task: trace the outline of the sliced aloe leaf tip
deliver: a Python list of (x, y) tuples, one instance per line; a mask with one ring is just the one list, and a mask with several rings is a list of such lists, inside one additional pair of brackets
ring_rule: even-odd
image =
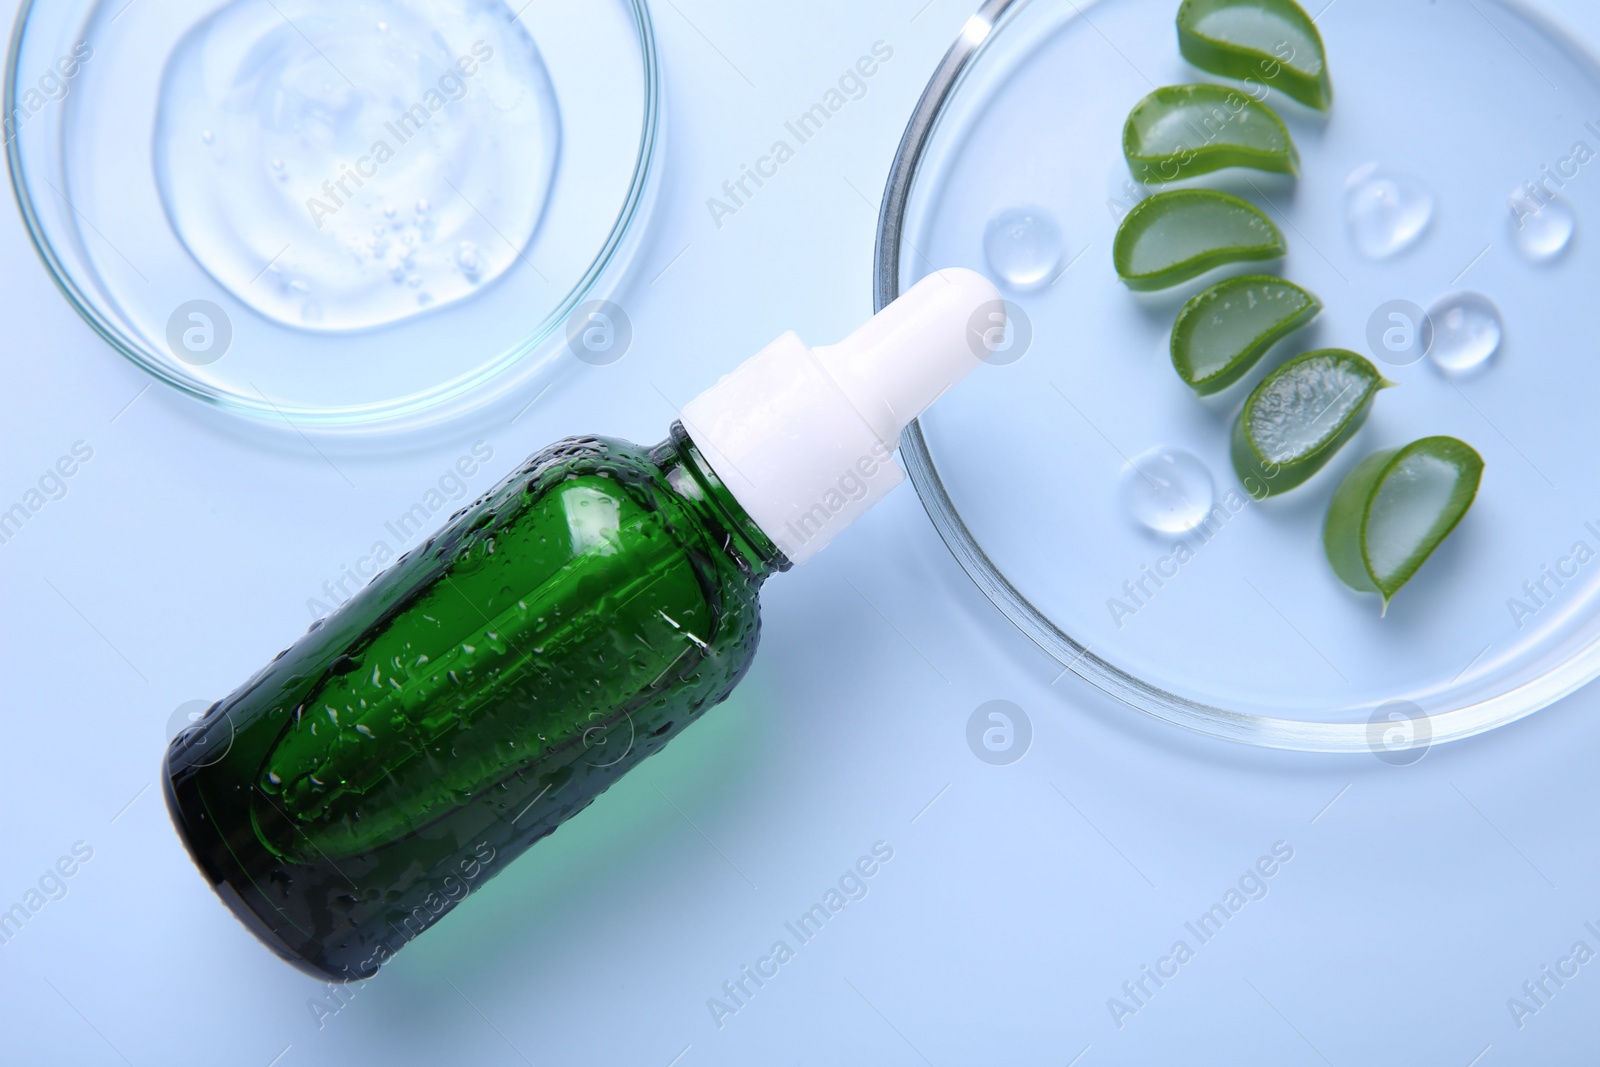
[(1331, 106), (1333, 94), (1323, 41), (1314, 21), (1294, 0), (1184, 0), (1176, 19), (1181, 52), (1191, 64), (1210, 73), (1276, 89), (1311, 108), (1325, 111)]
[(1214, 268), (1233, 263), (1268, 260), (1282, 257), (1288, 248), (1280, 231), (1257, 207), (1235, 196), (1210, 190), (1187, 189), (1158, 193), (1140, 202), (1124, 217), (1114, 241), (1114, 262), (1119, 275), (1128, 287), (1137, 291), (1164, 289), (1186, 282)]
[(1287, 128), (1276, 112), (1235, 89), (1209, 84), (1166, 86), (1147, 95), (1132, 111), (1124, 127), (1124, 152), (1135, 179), (1148, 183), (1165, 183), (1210, 173), (1230, 167), (1244, 167), (1266, 172), (1297, 175), (1300, 158)]
[(1409, 582), (1440, 545), (1454, 531), (1476, 499), (1484, 467), (1480, 454), (1454, 437), (1435, 436), (1373, 454), (1352, 470), (1334, 495), (1324, 527), (1324, 548), (1336, 574), (1345, 584), (1359, 591), (1380, 593), (1385, 608), (1397, 592)]
[(1224, 391), (1245, 376), (1276, 343), (1313, 321), (1324, 305), (1315, 295), (1284, 279), (1263, 275), (1247, 275), (1224, 280), (1194, 296), (1179, 313), (1171, 338), (1172, 364), (1182, 380), (1202, 396)]
[(1233, 426), (1232, 456), (1235, 469), (1249, 494), (1260, 499), (1280, 494), (1301, 485), (1326, 465), (1362, 426), (1379, 391), (1394, 384), (1385, 380), (1372, 363), (1356, 353), (1339, 349), (1323, 349), (1304, 353), (1271, 372), (1251, 393)]

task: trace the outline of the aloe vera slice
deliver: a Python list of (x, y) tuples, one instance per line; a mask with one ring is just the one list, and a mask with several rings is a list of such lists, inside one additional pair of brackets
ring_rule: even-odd
[(1481, 456), (1468, 445), (1452, 437), (1436, 436), (1419, 440), (1403, 447), (1385, 450), (1366, 458), (1349, 474), (1334, 495), (1324, 528), (1324, 548), (1336, 574), (1345, 584), (1359, 591), (1380, 593), (1385, 611), (1390, 601), (1457, 526), (1475, 501), (1484, 466)]
[(1195, 189), (1160, 192), (1138, 203), (1124, 218), (1114, 241), (1114, 262), (1120, 278), (1131, 290), (1146, 291), (1170, 288), (1229, 263), (1279, 259), (1288, 249), (1280, 231), (1258, 208), (1235, 196), (1210, 190)]
[(1145, 97), (1132, 111), (1124, 127), (1124, 152), (1134, 177), (1145, 183), (1169, 182), (1236, 166), (1296, 176), (1300, 158), (1288, 130), (1276, 112), (1235, 89), (1208, 84), (1161, 87)]
[(1210, 395), (1228, 388), (1250, 371), (1274, 344), (1311, 322), (1324, 308), (1319, 298), (1290, 282), (1273, 276), (1249, 275), (1224, 280), (1193, 297), (1180, 312), (1171, 337), (1171, 357), (1177, 373), (1198, 395)]
[(1304, 353), (1271, 372), (1250, 395), (1234, 425), (1232, 445), (1233, 464), (1247, 491), (1258, 500), (1298, 487), (1328, 463), (1364, 423), (1377, 392), (1391, 385), (1366, 358), (1347, 350), (1325, 349)]
[(1191, 64), (1216, 75), (1277, 87), (1290, 97), (1316, 110), (1328, 110), (1333, 95), (1323, 42), (1314, 22), (1294, 0), (1184, 0), (1177, 17), (1180, 51)]

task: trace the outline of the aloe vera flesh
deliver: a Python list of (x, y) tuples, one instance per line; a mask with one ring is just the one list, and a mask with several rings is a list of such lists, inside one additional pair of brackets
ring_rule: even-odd
[(1148, 291), (1170, 288), (1228, 264), (1276, 259), (1286, 254), (1287, 246), (1279, 229), (1253, 205), (1230, 194), (1198, 189), (1157, 193), (1136, 205), (1124, 218), (1115, 237), (1113, 256), (1118, 275), (1131, 290)]
[(1217, 75), (1277, 89), (1306, 106), (1325, 111), (1332, 105), (1333, 93), (1322, 37), (1311, 17), (1293, 0), (1185, 0), (1176, 19), (1181, 53), (1194, 66)]
[(1355, 353), (1335, 348), (1304, 353), (1270, 373), (1252, 392), (1234, 423), (1232, 453), (1235, 470), (1252, 496), (1263, 498), (1295, 489), (1321, 470), (1361, 428), (1379, 391), (1390, 386), (1370, 362)]
[(1182, 309), (1173, 330), (1171, 346), (1173, 365), (1180, 377), (1201, 396), (1224, 391), (1249, 373), (1275, 344), (1311, 322), (1322, 311), (1322, 302), (1314, 295), (1288, 281), (1273, 276), (1250, 275), (1226, 279), (1196, 295)]
[(1324, 528), (1324, 547), (1337, 576), (1347, 585), (1359, 591), (1380, 593), (1385, 604), (1404, 587), (1464, 518), (1476, 498), (1484, 466), (1481, 455), (1461, 441), (1448, 437), (1433, 437), (1376, 453), (1359, 463), (1335, 493)]
[(1243, 167), (1271, 173), (1297, 175), (1300, 157), (1287, 128), (1273, 109), (1253, 100), (1237, 90), (1209, 84), (1167, 86), (1150, 93), (1132, 110), (1124, 128), (1124, 153), (1135, 179), (1148, 183), (1164, 183), (1203, 175), (1231, 167)]

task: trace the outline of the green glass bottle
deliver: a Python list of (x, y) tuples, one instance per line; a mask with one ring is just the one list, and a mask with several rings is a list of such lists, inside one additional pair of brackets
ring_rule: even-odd
[(788, 333), (688, 406), (666, 440), (652, 449), (598, 437), (563, 440), (530, 459), (418, 549), (400, 559), (171, 743), (166, 758), (165, 791), (170, 812), (195, 861), (236, 915), (278, 954), (315, 975), (343, 980), (367, 977), (491, 875), (558, 826), (732, 690), (752, 662), (759, 633), (758, 593), (766, 578), (808, 558), (904, 477), (890, 456), (900, 428), (977, 362), (966, 335), (975, 310), (999, 303), (990, 285), (968, 271), (945, 271), (920, 284), (841, 345), (812, 350)]

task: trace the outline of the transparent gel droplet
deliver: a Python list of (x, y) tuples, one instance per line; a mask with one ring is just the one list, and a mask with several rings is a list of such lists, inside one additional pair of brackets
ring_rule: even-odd
[(464, 240), (458, 247), (456, 254), (456, 263), (465, 277), (474, 282), (478, 281), (482, 268), (482, 262), (475, 244)]
[(1353, 242), (1364, 256), (1377, 260), (1391, 258), (1415, 244), (1424, 234), (1433, 216), (1435, 202), (1432, 193), (1417, 179), (1384, 169), (1377, 164), (1368, 164), (1352, 173), (1346, 181), (1345, 211)]
[(1511, 201), (1516, 206), (1512, 219), (1513, 240), (1520, 253), (1529, 261), (1535, 263), (1548, 263), (1561, 256), (1571, 244), (1577, 225), (1577, 218), (1573, 210), (1564, 200), (1556, 199), (1543, 203), (1529, 198), (1525, 190), (1519, 189), (1512, 194)]
[[(503, 0), (446, 5), (400, 0), (331, 5), (315, 0), (229, 0), (193, 26), (174, 47), (163, 71), (153, 140), (156, 176), (169, 223), (197, 263), (239, 300), (275, 322), (312, 331), (346, 331), (381, 327), (472, 296), (518, 263), (541, 221), (559, 153), (560, 115), (543, 57)], [(303, 280), (317, 297), (308, 308), (305, 288), (275, 284), (268, 263), (285, 277)], [(474, 269), (465, 270), (456, 257), (463, 244), (476, 248)]]
[(1154, 532), (1168, 534), (1184, 534), (1197, 528), (1210, 514), (1215, 501), (1214, 483), (1209, 470), (1197, 457), (1183, 450), (1158, 447), (1142, 454), (1126, 465), (1122, 475), (1119, 490), (1122, 508), (1135, 522)]
[(1452, 374), (1460, 374), (1480, 367), (1495, 356), (1503, 340), (1503, 321), (1498, 308), (1486, 296), (1468, 292), (1449, 295), (1437, 302), (1429, 311), (1423, 327), (1423, 342), (1431, 359), (1440, 369)]
[(990, 221), (984, 235), (985, 256), (993, 274), (1015, 289), (1023, 291), (1037, 288), (1052, 280), (1061, 259), (1064, 243), (1060, 227), (1048, 214), (1038, 208), (1019, 208), (1003, 212)]

